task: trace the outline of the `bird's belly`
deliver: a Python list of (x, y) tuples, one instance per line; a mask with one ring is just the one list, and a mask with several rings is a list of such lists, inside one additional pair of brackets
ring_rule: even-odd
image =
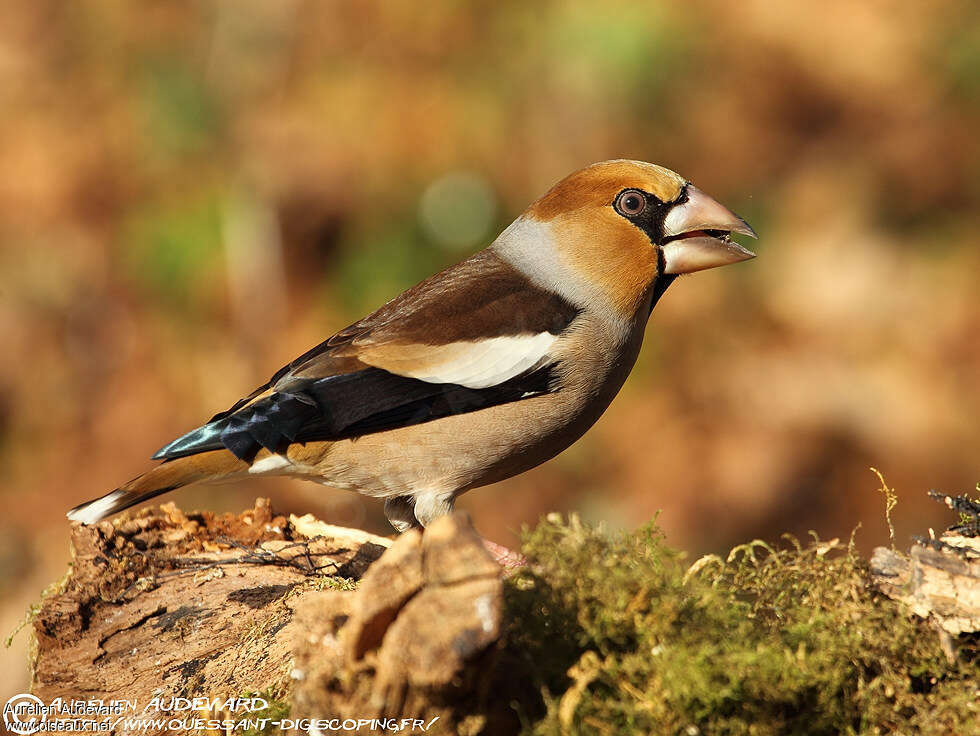
[[(609, 346), (609, 350), (595, 350), (596, 362), (590, 366), (581, 358), (567, 363), (576, 366), (575, 372), (563, 376), (559, 391), (419, 424), (339, 441), (310, 443), (301, 450), (294, 445), (289, 452), (295, 473), (334, 487), (349, 489), (376, 496), (408, 495), (422, 492), (459, 493), (519, 474), (554, 457), (580, 438), (596, 421), (620, 389), (634, 363), (642, 340), (642, 324), (634, 331)], [(600, 327), (594, 328), (593, 341), (600, 344), (610, 334)]]
[(422, 424), (330, 443), (319, 462), (303, 468), (299, 473), (330, 486), (355, 490), (375, 496), (400, 495), (423, 491), (461, 491), (496, 481), (524, 471), (558, 454), (584, 433), (588, 425), (577, 427), (575, 406), (569, 413), (541, 415), (539, 404), (555, 397), (542, 396), (492, 407), (471, 413), (446, 417)]

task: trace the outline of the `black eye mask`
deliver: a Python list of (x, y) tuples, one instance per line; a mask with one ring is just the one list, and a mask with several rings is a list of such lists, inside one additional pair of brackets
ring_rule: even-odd
[[(625, 189), (617, 193), (612, 205), (615, 211), (645, 233), (654, 245), (662, 245), (667, 241), (663, 229), (663, 223), (667, 214), (672, 207), (688, 201), (688, 193), (686, 185), (676, 199), (670, 202), (663, 202), (653, 194), (634, 188)], [(639, 214), (632, 215), (622, 209), (619, 205), (620, 198), (627, 192), (642, 196), (647, 204)]]

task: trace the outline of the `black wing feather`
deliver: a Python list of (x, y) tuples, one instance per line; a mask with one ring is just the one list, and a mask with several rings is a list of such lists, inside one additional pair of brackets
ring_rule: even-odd
[(234, 413), (222, 413), (205, 425), (170, 443), (155, 454), (154, 459), (168, 460), (210, 450), (227, 449), (241, 459), (250, 461), (261, 448), (274, 452), (293, 442), (343, 439), (428, 422), (442, 417), (470, 412), (555, 390), (554, 363), (533, 368), (498, 385), (477, 389), (454, 384), (436, 384), (398, 375), (373, 367), (354, 372), (291, 384), (288, 391), (277, 392), (242, 407)]

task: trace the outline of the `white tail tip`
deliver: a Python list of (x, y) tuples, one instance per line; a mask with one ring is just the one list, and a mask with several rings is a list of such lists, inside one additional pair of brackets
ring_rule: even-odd
[(116, 510), (124, 505), (118, 502), (128, 494), (124, 491), (116, 490), (100, 498), (81, 505), (70, 510), (67, 514), (68, 519), (86, 525), (94, 524), (110, 515)]

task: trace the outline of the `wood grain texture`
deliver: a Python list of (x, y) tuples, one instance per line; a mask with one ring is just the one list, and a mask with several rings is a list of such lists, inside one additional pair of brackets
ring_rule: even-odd
[(72, 536), (73, 565), (62, 591), (45, 599), (34, 624), (37, 647), (32, 691), (46, 703), (57, 697), (72, 698), (135, 699), (144, 707), (152, 697), (234, 695), (285, 688), (290, 676), (294, 603), (322, 587), (324, 579), (358, 579), (385, 548), (353, 529), (349, 538), (340, 530), (318, 526), (306, 518), (299, 525), (320, 535), (327, 528), (330, 534), (312, 539), (301, 534), (290, 520), (273, 512), (266, 500), (259, 499), (254, 508), (239, 515), (185, 514), (171, 504), (143, 512), (117, 523), (75, 527)]

